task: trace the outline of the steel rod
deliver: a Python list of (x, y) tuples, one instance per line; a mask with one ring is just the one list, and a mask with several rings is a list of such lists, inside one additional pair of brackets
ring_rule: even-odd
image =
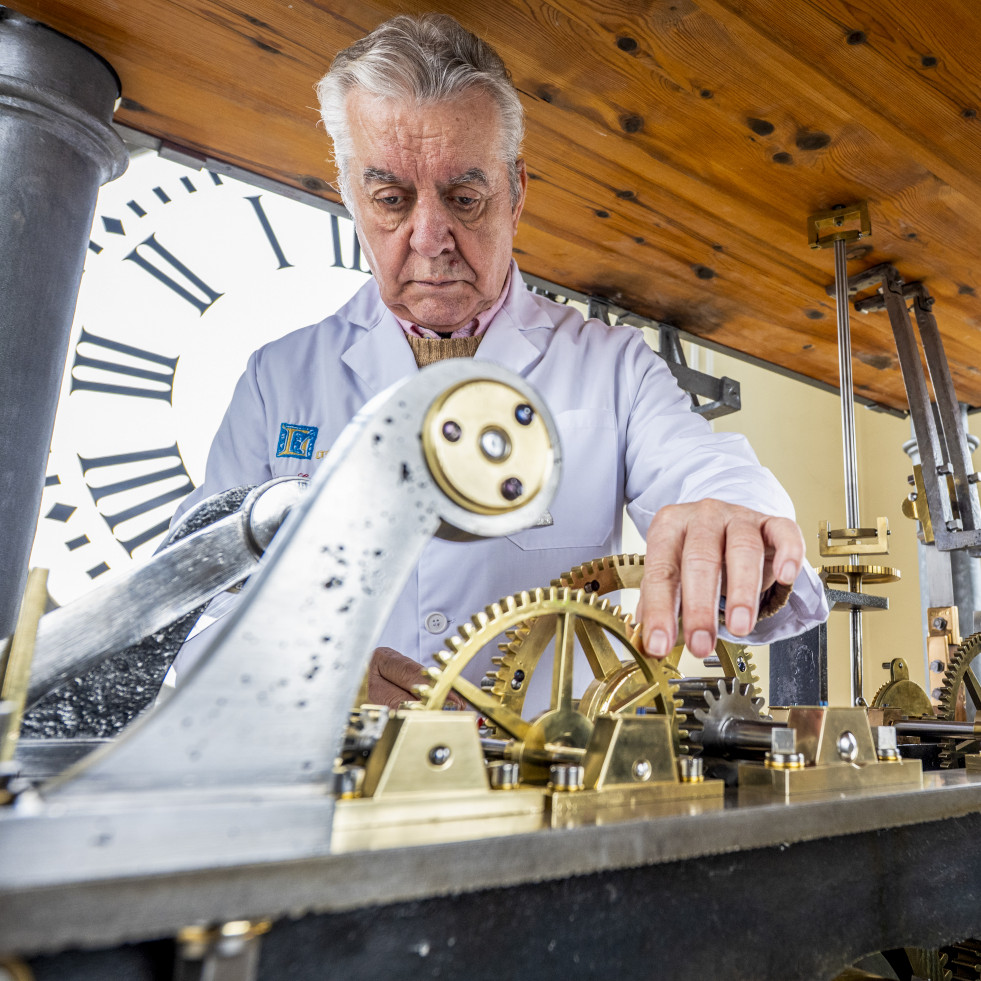
[[(846, 242), (841, 239), (834, 241), (835, 278), (838, 336), (839, 371), (841, 403), (846, 513), (847, 528), (860, 528), (857, 457), (854, 411), (854, 396), (852, 374)], [(864, 705), (863, 686), (863, 653), (861, 611), (853, 608), (850, 613), (849, 651), (851, 670), (851, 705)], [(857, 555), (852, 555), (849, 560), (852, 565), (857, 562)]]

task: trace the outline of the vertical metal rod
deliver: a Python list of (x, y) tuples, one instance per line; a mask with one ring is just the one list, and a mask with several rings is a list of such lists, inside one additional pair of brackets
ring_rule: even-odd
[[(839, 239), (834, 242), (835, 277), (838, 337), (839, 369), (842, 421), (845, 495), (846, 499), (846, 523), (848, 528), (860, 528), (857, 460), (851, 354), (846, 242)], [(863, 658), (861, 610), (851, 610), (850, 617), (851, 704), (864, 706), (863, 687)], [(857, 554), (849, 557), (850, 564), (857, 564)]]
[(846, 243), (841, 240), (835, 240), (834, 247), (839, 366), (844, 460), (844, 475), (847, 528), (860, 528), (858, 488), (858, 479), (851, 353)]

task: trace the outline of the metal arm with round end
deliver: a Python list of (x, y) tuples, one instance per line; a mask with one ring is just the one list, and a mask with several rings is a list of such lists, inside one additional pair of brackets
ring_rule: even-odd
[[(515, 374), (490, 364), (456, 361), (431, 366), (374, 398), (351, 422), (273, 540), (236, 607), (214, 630), (215, 638), (173, 697), (107, 748), (0, 815), (0, 862), (7, 888), (43, 887), (90, 880), (303, 858), (329, 852), (334, 800), (330, 791), (334, 759), (340, 752), (351, 706), (376, 639), (426, 543), (441, 529), (481, 537), (510, 534), (535, 523), (548, 506), (558, 481), (558, 440), (551, 418), (533, 390)], [(459, 417), (461, 434), (449, 450), (440, 444)], [(509, 443), (509, 453), (499, 454), (499, 437)], [(480, 440), (491, 429), (496, 438)]]

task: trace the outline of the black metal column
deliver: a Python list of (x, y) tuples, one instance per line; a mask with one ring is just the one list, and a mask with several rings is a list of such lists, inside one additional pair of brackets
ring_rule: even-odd
[(68, 341), (98, 188), (126, 170), (126, 149), (109, 124), (120, 87), (111, 66), (81, 44), (0, 5), (0, 638), (12, 632), (26, 577)]

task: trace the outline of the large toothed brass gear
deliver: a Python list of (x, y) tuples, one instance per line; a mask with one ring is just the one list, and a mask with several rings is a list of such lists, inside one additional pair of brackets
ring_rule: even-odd
[[(485, 684), (511, 712), (521, 713), (527, 688), (527, 684), (553, 633), (551, 622), (527, 621), (506, 634), (509, 642), (500, 646), (501, 656), (494, 659), (496, 668), (488, 673)], [(635, 708), (644, 706), (633, 699), (635, 689), (644, 684), (638, 665), (630, 660), (622, 661), (588, 635), (588, 631), (584, 626), (577, 634), (595, 676), (580, 702), (580, 710), (591, 719), (603, 712), (624, 712), (623, 706), (629, 699)], [(636, 554), (617, 554), (596, 559), (568, 571), (553, 581), (552, 586), (580, 590), (590, 596), (600, 596), (622, 589), (639, 589), (644, 571), (644, 556)], [(760, 695), (759, 680), (749, 651), (742, 645), (719, 640), (716, 649), (725, 677), (737, 680), (741, 686), (750, 686), (752, 698)], [(679, 644), (665, 660), (674, 675), (684, 646)]]
[[(510, 596), (488, 607), (460, 629), (459, 635), (447, 641), (448, 650), (433, 655), (439, 666), (426, 669), (429, 682), (415, 689), (421, 709), (441, 709), (451, 691), (457, 692), (492, 725), (530, 747), (543, 748), (548, 743), (585, 747), (592, 729), (592, 722), (573, 700), (573, 664), (575, 657), (575, 638), (584, 639), (591, 665), (621, 662), (610, 640), (611, 636), (632, 656), (643, 680), (618, 708), (625, 711), (640, 703), (674, 719), (675, 705), (669, 682), (678, 674), (670, 665), (647, 657), (642, 650), (639, 625), (606, 601), (580, 590), (554, 586)], [(529, 623), (542, 640), (540, 653), (554, 639), (552, 694), (549, 710), (530, 722), (493, 692), (476, 685), (461, 676), (461, 672), (473, 657), (505, 630)]]
[[(963, 716), (958, 720), (958, 707), (970, 699), (976, 713), (981, 709), (981, 684), (971, 667), (972, 661), (981, 651), (981, 632), (968, 636), (950, 656), (941, 688), (940, 704), (937, 711), (939, 717), (949, 721), (963, 721)], [(940, 754), (941, 766), (945, 768), (956, 767), (965, 753), (979, 752), (979, 743), (977, 739), (962, 741), (950, 739), (944, 741)], [(960, 693), (963, 689), (965, 700), (960, 700)]]

